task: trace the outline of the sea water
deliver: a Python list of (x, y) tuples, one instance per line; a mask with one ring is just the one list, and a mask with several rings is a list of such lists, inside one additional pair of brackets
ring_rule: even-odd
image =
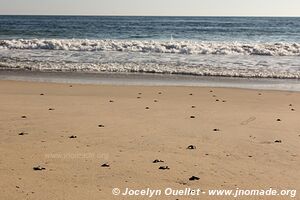
[(270, 17), (138, 17), (106, 16), (0, 16), (0, 70), (7, 70), (19, 69), (31, 71), (64, 72), (88, 72), (92, 73), (107, 72), (177, 74), (205, 76), (245, 77), (268, 78), (279, 78), (300, 79), (300, 18)]

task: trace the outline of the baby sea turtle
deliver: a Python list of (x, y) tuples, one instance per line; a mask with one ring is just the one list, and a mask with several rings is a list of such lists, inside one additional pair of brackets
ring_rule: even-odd
[(191, 181), (199, 180), (200, 178), (196, 176), (193, 176), (188, 179)]
[(155, 163), (165, 162), (162, 160), (156, 159), (152, 162)]
[(102, 167), (110, 167), (110, 165), (106, 163), (105, 163), (100, 166)]
[(33, 170), (37, 171), (46, 170), (46, 168), (42, 167), (38, 165), (38, 166), (33, 167)]
[(159, 169), (162, 170), (169, 170), (171, 169), (167, 166), (160, 166)]
[(27, 135), (29, 134), (25, 132), (21, 132), (17, 135)]
[(196, 149), (196, 146), (192, 145), (190, 145), (186, 148), (189, 149)]

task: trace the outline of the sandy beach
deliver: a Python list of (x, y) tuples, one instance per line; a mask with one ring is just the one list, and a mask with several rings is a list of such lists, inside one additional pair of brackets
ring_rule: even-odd
[[(300, 93), (296, 92), (197, 87), (129, 86), (64, 84), (11, 81), (0, 81), (0, 199), (9, 200), (31, 199), (36, 200), (52, 200), (65, 199), (69, 200), (132, 199), (150, 199), (146, 197), (132, 197), (112, 194), (112, 188), (119, 188), (122, 193), (126, 188), (137, 189), (159, 189), (172, 188), (176, 189), (199, 188), (204, 191), (212, 189), (267, 189), (271, 187), (277, 189), (297, 189), (300, 193), (300, 148)], [(199, 199), (197, 196), (168, 196), (162, 195), (151, 199)], [(234, 199), (233, 197), (213, 197), (203, 194), (200, 199)], [(286, 196), (271, 197), (265, 196), (258, 199), (291, 199)], [(242, 199), (255, 199), (255, 197), (243, 197)], [(188, 180), (194, 176), (200, 180)]]

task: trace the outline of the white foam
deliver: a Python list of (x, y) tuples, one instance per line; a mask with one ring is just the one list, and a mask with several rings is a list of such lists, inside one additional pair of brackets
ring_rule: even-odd
[(215, 42), (193, 41), (147, 41), (125, 40), (93, 40), (71, 39), (34, 39), (30, 40), (20, 39), (15, 39), (13, 40), (0, 40), (0, 49), (41, 49), (54, 50), (77, 51), (115, 51), (130, 52), (161, 53), (184, 54), (200, 54), (205, 55), (209, 54), (218, 55), (249, 55), (272, 56), (300, 56), (300, 43), (251, 43), (229, 42)]
[(300, 70), (289, 70), (277, 68), (247, 68), (241, 67), (229, 68), (225, 67), (203, 66), (198, 66), (180, 65), (170, 64), (148, 63), (141, 64), (135, 63), (104, 63), (100, 64), (90, 63), (67, 63), (45, 62), (28, 62), (0, 62), (0, 69), (10, 69), (8, 70), (20, 69), (33, 71), (60, 72), (90, 72), (94, 73), (103, 72), (129, 72), (148, 73), (171, 74), (198, 75), (196, 76), (213, 76), (236, 77), (261, 78), (277, 78), (300, 79)]

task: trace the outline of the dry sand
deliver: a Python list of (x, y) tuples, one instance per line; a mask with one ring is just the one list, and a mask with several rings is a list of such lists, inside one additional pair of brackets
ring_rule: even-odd
[[(127, 187), (135, 189), (149, 188), (154, 189), (176, 188), (227, 189), (266, 189), (270, 187), (282, 189), (297, 189), (300, 193), (300, 93), (290, 92), (194, 87), (157, 87), (133, 86), (78, 85), (39, 83), (8, 81), (0, 81), (0, 200), (41, 199), (99, 200), (104, 199), (150, 199), (146, 197), (137, 198), (111, 195), (112, 188), (120, 188), (123, 192)], [(230, 197), (214, 198), (204, 195), (200, 197), (171, 197), (161, 196), (153, 199), (234, 199)], [(261, 199), (291, 199), (287, 197), (262, 197)], [(197, 176), (201, 180), (189, 181), (190, 176)], [(168, 166), (170, 170), (159, 170), (159, 166)], [(36, 166), (44, 167), (46, 170), (32, 170)], [(151, 163), (156, 159), (164, 160), (164, 163)], [(190, 145), (194, 145), (197, 149), (186, 149)], [(110, 167), (100, 167), (106, 163)], [(243, 199), (258, 199), (249, 197)], [(281, 139), (281, 143), (274, 142)]]

